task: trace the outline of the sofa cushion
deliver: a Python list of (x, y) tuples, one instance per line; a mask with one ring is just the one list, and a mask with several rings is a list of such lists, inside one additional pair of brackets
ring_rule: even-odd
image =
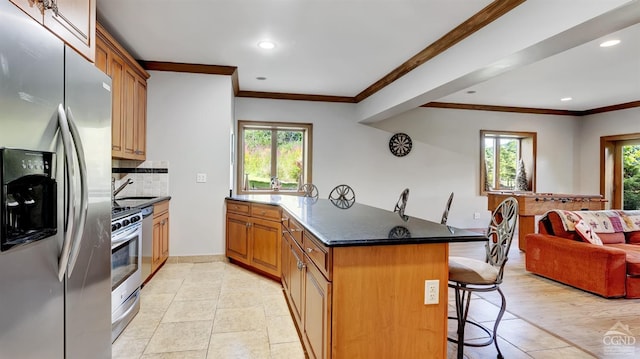
[(550, 225), (546, 228), (551, 230), (549, 234), (563, 238), (581, 240), (578, 238), (576, 238), (576, 233), (572, 230), (570, 231), (566, 229), (563, 223), (563, 217), (562, 219), (557, 211), (550, 211), (544, 216)]
[(640, 244), (640, 231), (635, 231), (637, 232), (629, 232), (625, 233), (627, 242), (631, 244)]
[(584, 220), (579, 220), (574, 226), (576, 231), (581, 238), (586, 242), (597, 245), (603, 245), (603, 242), (598, 235), (589, 225), (584, 222)]
[(626, 252), (627, 275), (634, 276), (640, 275), (640, 245), (626, 244), (608, 244), (607, 247), (619, 248)]
[(626, 243), (625, 238), (625, 234), (622, 232), (618, 232), (614, 233), (597, 233), (604, 244), (615, 244)]

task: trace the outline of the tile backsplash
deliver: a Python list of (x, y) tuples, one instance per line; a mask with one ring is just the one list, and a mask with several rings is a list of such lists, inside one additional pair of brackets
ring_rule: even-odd
[(132, 178), (133, 183), (126, 186), (116, 197), (139, 196), (169, 196), (169, 166), (168, 161), (156, 161), (148, 160), (143, 162), (124, 160), (112, 160), (112, 177), (115, 178), (115, 187), (116, 189), (122, 184)]

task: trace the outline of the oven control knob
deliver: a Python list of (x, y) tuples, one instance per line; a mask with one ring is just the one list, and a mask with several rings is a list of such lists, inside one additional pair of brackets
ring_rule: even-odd
[(131, 223), (134, 223), (139, 221), (140, 220), (140, 216), (135, 215), (137, 216), (132, 216), (131, 219)]
[(117, 229), (117, 224), (112, 224), (112, 231), (118, 230)]
[(125, 226), (129, 225), (131, 223), (129, 219), (125, 219), (122, 221), (122, 225)]

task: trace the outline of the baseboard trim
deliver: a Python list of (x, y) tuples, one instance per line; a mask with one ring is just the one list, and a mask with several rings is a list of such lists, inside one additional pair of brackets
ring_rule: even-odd
[(193, 256), (171, 256), (167, 259), (167, 263), (177, 264), (178, 263), (197, 263), (220, 262), (228, 262), (228, 258), (223, 255), (195, 255)]

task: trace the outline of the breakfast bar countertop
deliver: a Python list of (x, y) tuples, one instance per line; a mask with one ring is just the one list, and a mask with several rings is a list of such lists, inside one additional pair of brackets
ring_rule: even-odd
[(329, 247), (410, 244), (444, 243), (457, 242), (486, 241), (487, 237), (482, 233), (461, 229), (410, 216), (406, 222), (396, 213), (390, 211), (358, 203), (354, 203), (350, 208), (344, 209), (335, 206), (330, 200), (288, 195), (235, 195), (226, 198), (232, 200), (275, 205), (279, 205), (298, 221), (312, 234)]

